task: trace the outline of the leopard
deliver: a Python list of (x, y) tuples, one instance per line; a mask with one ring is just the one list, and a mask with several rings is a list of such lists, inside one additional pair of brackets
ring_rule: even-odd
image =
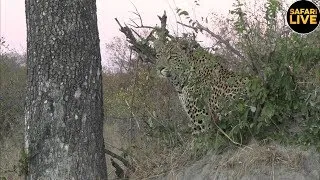
[(202, 48), (199, 44), (192, 46), (188, 42), (179, 40), (170, 40), (163, 43), (156, 44), (156, 67), (160, 77), (166, 78), (174, 88), (177, 93), (182, 106), (184, 110), (187, 114), (190, 120), (189, 126), (192, 130), (192, 134), (195, 135), (206, 132), (211, 129), (221, 120), (221, 116), (219, 113), (225, 102), (234, 100), (237, 96), (245, 93), (245, 86), (248, 81), (247, 77), (232, 71), (221, 64), (224, 59), (222, 56), (213, 54)]

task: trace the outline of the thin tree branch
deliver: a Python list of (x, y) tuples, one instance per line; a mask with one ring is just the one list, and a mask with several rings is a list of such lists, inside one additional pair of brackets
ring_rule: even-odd
[(122, 162), (125, 166), (129, 168), (129, 169), (134, 171), (135, 169), (135, 167), (128, 162), (130, 161), (128, 161), (122, 157), (118, 155), (107, 149), (105, 149), (105, 153), (113, 157), (114, 158), (115, 158)]
[(242, 60), (245, 61), (246, 59), (241, 53), (241, 52), (235, 49), (229, 42), (225, 40), (220, 36), (211, 31), (210, 29), (204, 26), (197, 21), (196, 22), (196, 27), (191, 26), (183, 23), (181, 22), (176, 22), (181, 25), (192, 29), (196, 31), (198, 30), (207, 32), (209, 34), (213, 37), (217, 39), (220, 42), (226, 46), (226, 48), (236, 55)]
[(149, 42), (148, 44), (140, 35), (138, 35), (141, 40), (138, 41), (134, 35), (133, 33), (138, 34), (130, 28), (127, 25), (123, 27), (120, 23), (116, 17), (115, 19), (116, 21), (120, 27), (120, 31), (125, 34), (129, 43), (131, 44), (131, 48), (140, 55), (140, 56), (144, 62), (148, 62), (154, 64), (156, 59), (156, 54), (154, 49), (149, 46)]
[(143, 26), (143, 23), (141, 15), (138, 10), (136, 6), (135, 7), (134, 3), (131, 2), (131, 3), (134, 7), (136, 11), (136, 13), (132, 12), (135, 14), (139, 17), (141, 26)]

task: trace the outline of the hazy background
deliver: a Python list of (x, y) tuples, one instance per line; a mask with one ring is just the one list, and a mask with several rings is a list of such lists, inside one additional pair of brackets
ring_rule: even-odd
[[(114, 19), (117, 17), (121, 23), (125, 22), (129, 22), (129, 18), (137, 18), (132, 12), (135, 11), (134, 5), (141, 14), (145, 25), (154, 25), (158, 23), (157, 15), (162, 15), (164, 10), (166, 10), (169, 17), (168, 21), (169, 21), (171, 25), (177, 20), (169, 18), (176, 16), (174, 15), (176, 7), (183, 8), (191, 12), (195, 12), (196, 16), (205, 16), (210, 12), (218, 12), (226, 15), (232, 6), (233, 0), (226, 0), (222, 1), (212, 0), (200, 0), (200, 7), (196, 7), (194, 0), (127, 0), (97, 0), (98, 23), (100, 40), (100, 45), (104, 65), (106, 61), (105, 44), (110, 41), (116, 36), (122, 36), (122, 34), (119, 30), (119, 27)], [(14, 49), (19, 52), (24, 52), (26, 49), (26, 34), (25, 11), (25, 0), (0, 0), (0, 11), (1, 9), (0, 28), (1, 36), (4, 37), (7, 43), (11, 49)]]
[[(173, 30), (178, 30), (175, 23), (177, 18), (175, 13), (176, 7), (184, 9), (193, 14), (192, 17), (197, 18), (205, 17), (210, 13), (215, 13), (226, 16), (232, 7), (234, 0), (199, 0), (200, 6), (196, 6), (193, 0), (117, 0), (97, 0), (98, 27), (99, 27), (100, 44), (103, 64), (106, 64), (107, 58), (105, 51), (105, 44), (111, 41), (113, 37), (122, 35), (114, 18), (118, 18), (121, 23), (125, 22), (129, 22), (129, 18), (136, 18), (136, 16), (132, 13), (136, 7), (142, 16), (145, 25), (154, 25), (158, 23), (157, 15), (162, 15), (164, 10), (166, 10), (169, 18), (168, 20), (169, 24)], [(10, 48), (14, 49), (18, 52), (25, 52), (26, 48), (26, 34), (25, 11), (25, 0), (0, 0), (0, 33), (5, 39)], [(247, 3), (253, 3), (253, 0), (248, 0)], [(287, 2), (292, 2), (295, 0), (287, 0)]]

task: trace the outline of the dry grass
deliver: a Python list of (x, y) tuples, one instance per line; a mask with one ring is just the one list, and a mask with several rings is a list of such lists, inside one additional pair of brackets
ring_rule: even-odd
[[(249, 146), (233, 149), (227, 149), (224, 153), (217, 155), (213, 153), (210, 153), (197, 162), (192, 162), (192, 165), (189, 165), (183, 168), (181, 166), (178, 168), (169, 170), (167, 174), (163, 174), (159, 179), (182, 179), (186, 178), (191, 179), (197, 177), (197, 178), (201, 177), (206, 179), (209, 177), (213, 179), (219, 179), (223, 177), (222, 179), (250, 179), (250, 177), (254, 177), (254, 179), (259, 179), (259, 176), (275, 179), (279, 174), (284, 173), (289, 176), (292, 172), (292, 175), (302, 173), (302, 175), (304, 170), (303, 164), (308, 157), (310, 160), (310, 152), (304, 151), (297, 147), (285, 147), (274, 143), (268, 144), (264, 144), (253, 142)], [(148, 178), (156, 179), (154, 175)], [(316, 163), (313, 168), (317, 169)], [(186, 164), (190, 164), (187, 161)]]
[(155, 142), (154, 143), (150, 142), (148, 145), (144, 144), (144, 146), (133, 150), (133, 157), (132, 159), (134, 163), (133, 164), (137, 167), (136, 172), (133, 173), (131, 177), (134, 179), (141, 179), (159, 176), (159, 175), (163, 175), (168, 172), (172, 170), (178, 170), (184, 167), (193, 162), (192, 157), (192, 151), (190, 151), (191, 146), (186, 145), (173, 148), (168, 148), (162, 145)]
[(13, 171), (13, 167), (17, 165), (18, 165), (19, 160), (22, 147), (22, 141), (23, 135), (22, 133), (18, 133), (13, 136), (5, 138), (0, 142), (0, 177), (5, 177), (9, 180), (20, 180), (24, 179), (23, 177), (19, 176), (18, 177), (18, 173)]
[[(272, 174), (272, 169), (279, 167), (294, 171), (298, 171), (301, 166), (301, 161), (303, 158), (303, 152), (296, 147), (285, 147), (272, 143), (266, 144), (253, 141), (248, 145), (244, 147), (232, 148), (227, 149), (224, 153), (218, 155), (211, 153), (198, 162), (196, 162), (194, 149), (194, 145), (190, 137), (188, 138), (184, 137), (184, 143), (170, 147), (165, 143), (163, 138), (153, 138), (143, 135), (143, 129), (139, 135), (139, 132), (131, 143), (124, 136), (125, 131), (118, 128), (116, 124), (114, 124), (107, 129), (109, 135), (107, 136), (109, 147), (110, 148), (121, 155), (122, 152), (112, 147), (127, 149), (129, 154), (128, 159), (132, 164), (136, 168), (134, 172), (129, 173), (131, 179), (147, 179), (160, 177), (170, 173), (176, 174), (193, 165), (203, 163), (203, 167), (209, 165), (210, 169), (215, 172), (227, 172), (233, 176), (240, 177), (248, 174), (257, 173)], [(111, 170), (109, 165), (109, 171)]]
[[(128, 173), (131, 179), (143, 179), (147, 178), (151, 176), (155, 176), (163, 174), (173, 169), (177, 170), (185, 166), (191, 162), (191, 157), (192, 155), (190, 150), (191, 146), (186, 144), (178, 145), (180, 146), (173, 145), (173, 147), (167, 147), (168, 143), (164, 143), (164, 138), (152, 138), (145, 135), (143, 130), (136, 133), (131, 143), (128, 135), (128, 131), (123, 128), (119, 127), (121, 123), (111, 124), (109, 123), (105, 125), (105, 133), (106, 145), (108, 149), (120, 155), (124, 153), (124, 152), (128, 154), (127, 160), (135, 167), (135, 171), (130, 171), (123, 166), (123, 168), (129, 171)], [(110, 162), (110, 156), (107, 157), (109, 177), (111, 179), (115, 179), (114, 169), (109, 162)], [(121, 161), (117, 161), (120, 165), (122, 165)]]
[(228, 170), (232, 170), (234, 174), (238, 177), (240, 177), (247, 173), (254, 171), (260, 167), (270, 167), (275, 168), (280, 166), (294, 171), (299, 169), (301, 165), (301, 161), (303, 157), (302, 152), (296, 148), (292, 147), (288, 147), (286, 148), (281, 146), (274, 143), (270, 144), (260, 144), (256, 142), (252, 142), (248, 147), (240, 148), (235, 151), (228, 152), (222, 155), (220, 161), (219, 159), (218, 164), (215, 168), (216, 171)]
[[(274, 169), (280, 167), (295, 171), (300, 171), (305, 155), (303, 151), (296, 147), (283, 147), (275, 143), (265, 144), (252, 141), (248, 146), (234, 149), (230, 149), (222, 154), (217, 155), (211, 153), (198, 162), (195, 162), (195, 152), (193, 151), (194, 145), (189, 137), (184, 136), (180, 145), (173, 144), (169, 148), (167, 141), (165, 144), (163, 138), (151, 138), (143, 134), (142, 131), (137, 133), (132, 142), (129, 141), (125, 128), (121, 127), (117, 124), (105, 124), (105, 133), (106, 147), (120, 156), (125, 152), (128, 154), (127, 158), (130, 162), (136, 168), (134, 172), (127, 171), (131, 179), (143, 179), (156, 178), (165, 175), (169, 173), (174, 174), (185, 170), (185, 167), (196, 166), (202, 167), (207, 165), (214, 172), (227, 172), (236, 177), (240, 177), (254, 173), (262, 173), (272, 175)], [(24, 138), (17, 135), (6, 139), (0, 143), (0, 173), (12, 169), (13, 165), (17, 165), (19, 160), (22, 138)], [(113, 168), (110, 163), (110, 157), (107, 156), (109, 179), (116, 179)], [(17, 176), (17, 173), (0, 174), (0, 175), (11, 179), (23, 179)], [(125, 169), (121, 162), (117, 162)]]

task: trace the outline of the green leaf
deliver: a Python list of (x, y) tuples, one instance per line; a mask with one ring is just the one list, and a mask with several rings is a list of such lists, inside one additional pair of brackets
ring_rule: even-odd
[(270, 104), (271, 103), (266, 103), (266, 104), (262, 110), (261, 115), (262, 116), (270, 119), (271, 118), (272, 118), (275, 113), (275, 110), (274, 105)]

